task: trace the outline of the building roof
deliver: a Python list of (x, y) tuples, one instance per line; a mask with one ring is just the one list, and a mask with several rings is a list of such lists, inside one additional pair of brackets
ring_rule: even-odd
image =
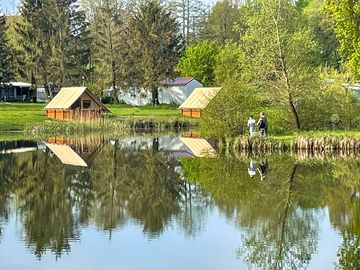
[(181, 137), (180, 139), (187, 147), (195, 157), (214, 157), (215, 155), (215, 150), (209, 143), (209, 142), (204, 139), (200, 138), (187, 138)]
[(61, 145), (57, 144), (45, 143), (45, 144), (60, 160), (63, 164), (68, 165), (84, 167), (88, 166), (84, 160), (72, 149), (67, 145)]
[(166, 81), (164, 84), (167, 85), (186, 85), (192, 81), (196, 79), (195, 78), (185, 77), (179, 77), (181, 78), (177, 78), (173, 80)]
[(197, 109), (204, 109), (208, 104), (211, 100), (213, 98), (214, 98), (221, 88), (219, 87), (203, 87), (199, 88), (195, 88), (194, 90), (186, 100), (181, 104), (179, 108), (182, 109), (186, 108)]
[(73, 103), (85, 92), (86, 92), (95, 103), (105, 111), (109, 111), (101, 102), (98, 98), (91, 93), (86, 87), (63, 87), (59, 92), (45, 107), (45, 109), (66, 109), (70, 108)]
[(22, 82), (7, 82), (9, 83), (5, 83), (5, 84), (17, 87), (29, 87), (29, 89), (32, 85), (30, 83)]

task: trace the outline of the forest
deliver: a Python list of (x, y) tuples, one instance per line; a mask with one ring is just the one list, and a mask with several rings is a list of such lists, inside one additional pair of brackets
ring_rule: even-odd
[(268, 115), (270, 132), (280, 132), (293, 130), (360, 129), (360, 104), (354, 88), (360, 76), (360, 3), (349, 0), (245, 0), (241, 1), (221, 0), (212, 4), (204, 0), (154, 0), (142, 1), (120, 0), (21, 0), (16, 17), (0, 15), (0, 83), (16, 80), (31, 82), (35, 86), (43, 86), (47, 89), (78, 85), (86, 85), (99, 96), (104, 89), (123, 90), (145, 88), (153, 93), (153, 103), (157, 104), (158, 88), (165, 81), (179, 76), (196, 78), (206, 86), (221, 86), (222, 90), (205, 110), (201, 123), (204, 135), (215, 136), (233, 135), (244, 129), (244, 124), (251, 113), (256, 117), (262, 110)]

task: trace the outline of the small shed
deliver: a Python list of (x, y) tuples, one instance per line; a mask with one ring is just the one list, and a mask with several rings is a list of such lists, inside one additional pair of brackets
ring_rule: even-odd
[(85, 87), (64, 87), (66, 88), (61, 88), (60, 92), (44, 107), (47, 117), (55, 119), (63, 119), (67, 120), (78, 119), (92, 119), (100, 117), (104, 112), (109, 112), (109, 110), (103, 105), (99, 99), (95, 96)]
[(203, 87), (199, 88), (196, 88), (186, 100), (180, 105), (179, 109), (181, 110), (181, 114), (184, 116), (199, 117), (201, 116), (201, 112), (217, 94), (221, 89), (220, 87)]

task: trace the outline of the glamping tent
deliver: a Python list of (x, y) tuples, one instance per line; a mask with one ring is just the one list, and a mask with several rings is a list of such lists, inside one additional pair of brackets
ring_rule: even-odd
[(64, 119), (68, 120), (77, 119), (92, 119), (97, 118), (101, 116), (103, 112), (109, 112), (109, 110), (102, 104), (100, 100), (96, 97), (85, 87), (68, 87), (60, 89), (60, 91), (45, 107), (47, 117), (57, 119)]
[(203, 88), (196, 88), (186, 100), (180, 105), (179, 109), (181, 110), (181, 114), (185, 116), (197, 117), (201, 117), (201, 112), (216, 95), (220, 90), (222, 88), (201, 87)]
[[(192, 92), (196, 87), (202, 87), (202, 84), (194, 78), (189, 78), (182, 77), (163, 82), (159, 89), (159, 104), (176, 104), (180, 105)], [(152, 103), (152, 93), (146, 89), (138, 88), (132, 88), (125, 91), (120, 89), (118, 93), (118, 99), (122, 102), (134, 106), (141, 106)], [(103, 92), (104, 96), (112, 96), (113, 90), (110, 89)]]

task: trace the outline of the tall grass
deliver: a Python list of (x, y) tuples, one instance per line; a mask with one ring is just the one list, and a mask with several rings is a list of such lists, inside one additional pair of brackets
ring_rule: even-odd
[(115, 135), (123, 135), (130, 134), (133, 132), (159, 132), (169, 130), (176, 130), (181, 131), (197, 125), (197, 121), (193, 119), (188, 119), (153, 117), (120, 117), (116, 118), (102, 118), (84, 121), (79, 120), (75, 121), (47, 121), (40, 123), (25, 125), (25, 133), (34, 136), (38, 136), (43, 134), (50, 135), (60, 135), (83, 134), (94, 132), (109, 133)]

